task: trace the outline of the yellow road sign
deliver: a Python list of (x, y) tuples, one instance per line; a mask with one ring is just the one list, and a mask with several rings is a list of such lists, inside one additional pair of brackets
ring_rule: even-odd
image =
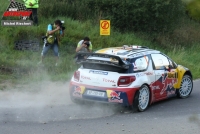
[(100, 35), (110, 35), (110, 20), (100, 20)]

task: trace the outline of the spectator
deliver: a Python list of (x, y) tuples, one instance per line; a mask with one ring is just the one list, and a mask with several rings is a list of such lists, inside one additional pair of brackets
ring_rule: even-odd
[(90, 41), (89, 37), (85, 37), (83, 40), (79, 41), (77, 45), (76, 52), (92, 52), (92, 43)]
[(28, 10), (32, 10), (32, 15), (31, 13), (30, 19), (33, 20), (33, 24), (35, 25), (39, 25), (38, 24), (37, 9), (39, 8), (39, 0), (23, 0), (25, 5)]
[[(43, 49), (41, 55), (42, 57), (41, 62), (38, 63), (43, 63), (43, 61), (44, 57), (50, 48), (52, 48), (54, 52), (54, 54), (56, 57), (56, 61), (55, 66), (57, 66), (59, 57), (59, 52), (58, 48), (59, 50), (58, 44), (59, 46), (61, 37), (65, 36), (64, 35), (65, 27), (62, 26), (62, 22), (59, 20), (55, 20), (54, 25), (50, 24), (48, 25), (47, 32), (47, 36), (45, 40), (44, 38), (44, 44)], [(52, 38), (52, 43), (51, 41)]]

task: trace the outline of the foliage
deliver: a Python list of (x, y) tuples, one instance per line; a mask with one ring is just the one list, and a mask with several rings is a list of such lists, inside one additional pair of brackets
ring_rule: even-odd
[(80, 20), (86, 16), (87, 16), (88, 12), (86, 12), (86, 7), (82, 1), (84, 0), (81, 0), (51, 0), (51, 2), (48, 1), (50, 0), (40, 0), (40, 6), (39, 15), (46, 18), (53, 17), (64, 16), (70, 17), (74, 19), (78, 19)]
[[(53, 0), (50, 2), (46, 0), (40, 0), (39, 17), (39, 26), (27, 27), (0, 27), (0, 75), (0, 83), (7, 81), (15, 82), (17, 81), (21, 83), (25, 82), (45, 80), (48, 79), (53, 81), (58, 80), (65, 81), (69, 79), (78, 66), (74, 63), (73, 58), (75, 54), (75, 49), (77, 42), (85, 36), (89, 36), (92, 42), (94, 51), (98, 49), (112, 46), (133, 45), (140, 45), (163, 51), (178, 63), (183, 65), (191, 69), (194, 76), (194, 78), (199, 78), (200, 67), (198, 55), (199, 45), (200, 40), (199, 35), (200, 35), (198, 30), (200, 26), (199, 24), (186, 18), (178, 19), (180, 25), (170, 24), (171, 22), (176, 22), (175, 15), (176, 15), (174, 5), (180, 1), (176, 0), (169, 0), (165, 1), (159, 0), (148, 0), (144, 1), (128, 0), (123, 1), (109, 0)], [(44, 67), (41, 67), (37, 64), (40, 60), (40, 56), (43, 44), (42, 43), (41, 37), (46, 33), (47, 25), (54, 22), (54, 20), (58, 18), (65, 21), (64, 27), (66, 27), (65, 36), (62, 40), (62, 44), (60, 47), (60, 54), (59, 65), (55, 68), (54, 64), (55, 60), (51, 50), (49, 51), (44, 63)], [(24, 51), (20, 51), (14, 50), (14, 42), (21, 39), (30, 40), (34, 39), (36, 38), (40, 40), (40, 49), (38, 52)], [(99, 36), (99, 19), (111, 19), (111, 36)], [(2, 8), (0, 8), (0, 12), (2, 15), (10, 1), (0, 0), (2, 4)], [(163, 32), (167, 27), (165, 23), (172, 25), (172, 32), (168, 33)], [(169, 20), (165, 20), (166, 16), (162, 16), (162, 12), (170, 18)], [(180, 4), (180, 12), (181, 14), (182, 5)], [(156, 30), (162, 30), (158, 33), (155, 33)], [(153, 19), (149, 22), (147, 20), (149, 19)], [(168, 7), (170, 4), (173, 8)], [(172, 17), (168, 15), (172, 13)], [(133, 33), (132, 29), (136, 30)], [(137, 6), (133, 4), (138, 4)]]
[(199, 22), (200, 22), (200, 0), (190, 0), (187, 4), (187, 12), (191, 19), (193, 19)]
[(41, 4), (41, 8), (40, 12), (41, 16), (46, 17), (56, 17), (58, 14), (62, 16), (67, 16), (79, 20), (83, 20), (92, 19), (95, 23), (102, 19), (107, 19), (111, 20), (113, 26), (118, 29), (122, 31), (132, 30), (139, 31), (144, 31), (153, 32), (151, 31), (162, 32), (169, 31), (170, 29), (174, 29), (174, 24), (177, 24), (180, 18), (184, 16), (185, 9), (183, 4), (181, 0), (139, 0), (141, 1), (135, 0), (126, 0), (122, 1), (110, 0), (74, 0), (76, 1), (68, 0), (62, 0), (58, 1), (54, 0), (50, 3), (47, 3), (47, 0), (41, 0), (41, 2), (46, 4)]
[(141, 1), (135, 0), (116, 1), (112, 0), (104, 0), (98, 1), (88, 0), (88, 3), (89, 9), (93, 10), (99, 13), (101, 19), (111, 19), (112, 23), (114, 27), (124, 31), (130, 30), (141, 31), (146, 31), (150, 32), (154, 31), (159, 32), (167, 31), (172, 28), (173, 24), (177, 23), (177, 22), (184, 14), (184, 5), (183, 5), (181, 0), (139, 0)]

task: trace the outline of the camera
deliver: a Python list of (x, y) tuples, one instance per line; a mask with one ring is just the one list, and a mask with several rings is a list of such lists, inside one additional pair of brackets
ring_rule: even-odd
[(87, 45), (88, 48), (90, 45), (91, 44), (87, 41), (88, 42), (83, 43)]
[(61, 25), (61, 27), (60, 25), (61, 30), (65, 30), (65, 27)]
[(62, 26), (63, 23), (64, 25), (64, 21), (61, 21), (61, 25), (61, 27), (60, 25), (61, 30), (65, 30), (65, 28), (66, 27)]

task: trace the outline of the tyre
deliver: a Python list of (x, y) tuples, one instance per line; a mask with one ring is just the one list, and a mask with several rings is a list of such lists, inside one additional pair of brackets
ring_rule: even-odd
[(184, 75), (182, 79), (180, 89), (178, 89), (177, 94), (179, 98), (186, 98), (191, 94), (193, 87), (193, 82), (191, 76), (187, 75)]
[(133, 112), (139, 111), (140, 112), (145, 111), (147, 108), (149, 104), (150, 96), (150, 91), (148, 86), (146, 85), (142, 85), (144, 86), (141, 86), (139, 90), (135, 95), (132, 107)]

